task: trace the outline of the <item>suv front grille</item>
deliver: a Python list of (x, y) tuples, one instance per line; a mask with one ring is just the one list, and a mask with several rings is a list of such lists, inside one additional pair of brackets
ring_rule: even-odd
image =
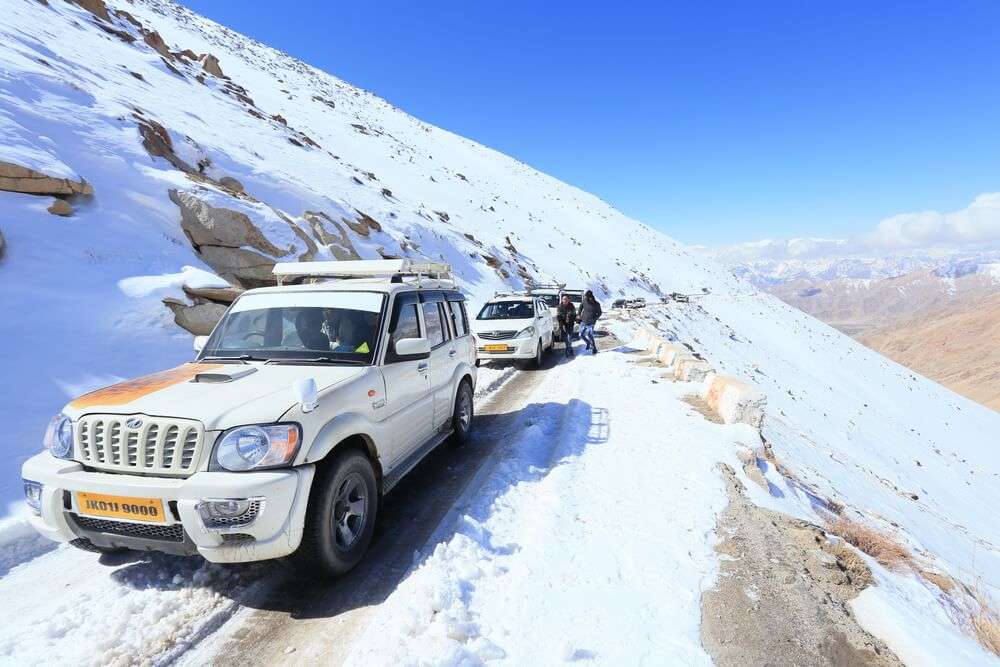
[(76, 450), (79, 461), (96, 469), (117, 472), (183, 476), (191, 475), (198, 465), (204, 441), (204, 427), (198, 421), (131, 415), (87, 415), (79, 419), (75, 431)]
[(491, 332), (484, 332), (476, 334), (478, 338), (486, 340), (504, 340), (514, 338), (517, 332), (515, 331), (493, 331)]
[(88, 531), (113, 534), (124, 536), (174, 542), (184, 542), (183, 528), (180, 524), (168, 525), (141, 524), (108, 520), (72, 514), (72, 518), (80, 528)]

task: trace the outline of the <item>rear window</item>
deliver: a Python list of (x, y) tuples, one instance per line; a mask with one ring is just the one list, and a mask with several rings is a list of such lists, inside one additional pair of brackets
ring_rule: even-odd
[(449, 307), (456, 337), (463, 336), (468, 334), (468, 323), (466, 314), (462, 302), (454, 301), (450, 301), (446, 304)]
[(446, 332), (445, 325), (441, 318), (440, 311), (437, 302), (422, 303), (424, 318), (427, 331), (426, 335), (432, 347), (435, 347), (442, 344), (446, 341)]

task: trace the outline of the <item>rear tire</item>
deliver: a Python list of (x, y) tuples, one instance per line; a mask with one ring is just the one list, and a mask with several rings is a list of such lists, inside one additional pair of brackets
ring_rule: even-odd
[(452, 420), (452, 426), (453, 432), (449, 442), (452, 446), (461, 446), (471, 439), (474, 417), (474, 398), (471, 386), (467, 380), (462, 380), (456, 395), (455, 405)]
[(305, 520), (302, 542), (292, 558), (297, 568), (303, 575), (312, 578), (336, 579), (344, 575), (357, 565), (366, 553), (373, 534), (379, 502), (377, 485), (374, 470), (367, 456), (356, 449), (348, 448), (339, 453), (317, 472), (312, 488)]

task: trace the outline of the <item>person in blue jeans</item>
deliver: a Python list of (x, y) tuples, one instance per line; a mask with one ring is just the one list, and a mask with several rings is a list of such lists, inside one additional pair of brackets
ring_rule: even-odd
[(602, 314), (602, 309), (599, 303), (594, 296), (591, 290), (586, 290), (579, 309), (580, 335), (581, 339), (585, 342), (586, 348), (594, 354), (598, 352), (594, 336), (594, 329), (596, 322)]

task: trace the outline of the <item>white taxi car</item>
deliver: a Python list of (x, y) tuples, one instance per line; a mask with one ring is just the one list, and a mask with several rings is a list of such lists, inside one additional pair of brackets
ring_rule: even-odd
[(554, 339), (554, 322), (548, 308), (539, 297), (519, 294), (498, 294), (490, 301), (483, 305), (472, 324), (479, 360), (495, 360), (518, 361), (529, 364), (536, 368), (541, 366), (544, 353), (552, 348)]
[[(371, 539), (381, 498), (434, 447), (447, 440), (463, 442), (471, 433), (477, 357), (462, 293), (447, 279), (448, 265), (390, 260), (277, 264), (279, 286), (246, 291), (232, 305), (209, 337), (196, 340), (197, 360), (178, 367), (94, 391), (70, 402), (51, 422), (45, 436), (45, 451), (24, 462), (22, 476), (34, 527), (44, 536), (94, 551), (137, 549), (201, 555), (213, 562), (255, 561), (293, 555), (308, 574), (342, 576), (362, 558)], [(290, 279), (313, 283), (280, 285)]]

